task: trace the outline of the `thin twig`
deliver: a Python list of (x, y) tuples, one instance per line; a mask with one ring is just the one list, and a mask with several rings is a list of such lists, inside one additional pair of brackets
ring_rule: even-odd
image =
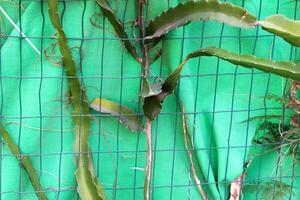
[(201, 182), (198, 176), (197, 175), (194, 162), (193, 157), (191, 150), (193, 147), (193, 145), (192, 145), (189, 137), (187, 131), (187, 126), (185, 116), (184, 114), (185, 112), (184, 106), (182, 104), (182, 117), (183, 127), (184, 139), (185, 147), (187, 151), (190, 161), (191, 165), (191, 169), (196, 186), (198, 191), (201, 195), (204, 200), (208, 200), (208, 199), (201, 185)]
[(5, 124), (16, 124), (35, 131), (51, 132), (72, 132), (72, 130), (62, 130), (56, 129), (58, 130), (54, 129), (53, 130), (51, 129), (43, 129), (27, 125), (27, 124), (17, 122), (13, 121), (12, 122), (2, 123)]

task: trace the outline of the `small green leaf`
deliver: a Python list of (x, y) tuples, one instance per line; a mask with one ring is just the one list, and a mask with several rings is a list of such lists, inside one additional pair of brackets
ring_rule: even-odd
[(139, 62), (141, 62), (141, 60), (138, 56), (135, 48), (131, 43), (129, 39), (128, 35), (125, 30), (122, 23), (115, 14), (115, 13), (111, 8), (109, 4), (106, 0), (96, 0), (97, 3), (100, 7), (105, 16), (106, 16), (112, 25), (119, 38), (123, 41), (122, 42), (129, 53)]
[[(159, 16), (150, 21), (146, 29), (146, 39), (151, 39), (162, 36), (170, 31), (187, 24), (193, 21), (206, 20), (212, 20), (227, 24), (233, 26), (244, 28), (251, 28), (255, 27), (256, 21), (256, 17), (249, 13), (248, 11), (241, 7), (233, 5), (227, 2), (223, 3), (219, 1), (187, 1), (189, 2), (179, 4), (175, 7), (171, 8), (164, 12)], [(155, 41), (156, 43), (159, 41)]]
[(274, 16), (267, 17), (262, 23), (262, 28), (267, 31), (281, 37), (292, 45), (295, 46), (300, 47), (300, 21), (293, 20), (289, 20), (289, 19), (281, 15), (272, 15)]
[(126, 126), (126, 127), (132, 131), (136, 132), (143, 131), (144, 129), (143, 123), (139, 116), (132, 110), (126, 107), (113, 102), (106, 99), (95, 98), (91, 104), (90, 107), (95, 110), (99, 112), (106, 113), (110, 114), (114, 116), (119, 117), (120, 122)]
[(187, 56), (181, 64), (177, 67), (175, 71), (170, 74), (164, 82), (162, 86), (162, 90), (159, 94), (144, 98), (144, 106), (143, 104), (144, 113), (149, 120), (154, 120), (158, 115), (162, 107), (162, 103), (165, 98), (170, 94), (171, 94), (176, 87), (178, 79), (183, 68), (187, 61), (192, 58), (204, 56), (214, 56), (229, 62), (233, 64), (239, 65), (243, 67), (249, 68), (253, 68), (269, 73), (274, 73), (274, 74), (300, 81), (300, 65), (294, 63), (281, 61), (277, 62), (269, 59), (260, 58), (250, 55), (243, 55), (237, 54), (221, 49), (213, 47), (208, 47), (191, 53)]

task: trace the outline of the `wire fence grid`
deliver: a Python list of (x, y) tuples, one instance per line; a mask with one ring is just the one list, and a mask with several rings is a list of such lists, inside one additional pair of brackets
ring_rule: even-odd
[[(0, 114), (1, 121), (14, 127), (12, 134), (18, 147), (24, 147), (24, 143), (29, 142), (28, 130), (35, 132), (35, 146), (28, 150), (24, 149), (24, 155), (32, 158), (41, 180), (47, 182), (46, 174), (50, 164), (56, 166), (52, 169), (57, 183), (42, 190), (56, 199), (63, 199), (63, 192), (73, 191), (73, 199), (80, 199), (77, 190), (75, 180), (71, 180), (71, 185), (65, 187), (63, 182), (67, 172), (62, 170), (65, 160), (73, 159), (72, 143), (66, 145), (66, 141), (72, 141), (72, 126), (64, 121), (72, 117), (66, 98), (67, 79), (72, 77), (66, 76), (65, 69), (53, 66), (56, 71), (60, 69), (61, 73), (45, 74), (45, 59), (44, 50), (49, 41), (53, 41), (53, 37), (43, 34), (49, 31), (48, 25), (47, 0), (19, 0), (10, 2), (4, 1), (0, 3), (4, 5), (16, 6), (18, 15), (15, 20), (20, 30), (19, 35), (1, 32), (0, 39)], [(273, 76), (254, 70), (240, 71), (238, 65), (232, 71), (228, 72), (221, 70), (222, 61), (216, 60), (215, 72), (202, 71), (202, 57), (195, 62), (194, 70), (197, 74), (189, 72), (181, 74), (178, 89), (185, 80), (194, 79), (194, 102), (184, 102), (193, 105), (194, 109), (184, 113), (192, 122), (191, 135), (194, 140), (198, 133), (196, 129), (199, 117), (209, 115), (211, 118), (209, 146), (205, 147), (196, 147), (191, 149), (201, 155), (205, 152), (209, 155), (208, 165), (207, 169), (215, 165), (212, 156), (217, 150), (224, 152), (225, 160), (225, 175), (224, 180), (209, 181), (211, 176), (217, 176), (209, 170), (202, 172), (207, 180), (202, 182), (204, 189), (208, 190), (208, 185), (214, 185), (228, 187), (231, 183), (227, 174), (230, 169), (229, 157), (230, 151), (235, 150), (243, 152), (243, 164), (247, 162), (249, 149), (258, 146), (251, 143), (252, 132), (250, 121), (243, 123), (245, 139), (238, 145), (231, 145), (230, 140), (236, 121), (234, 117), (242, 115), (249, 119), (257, 112), (261, 112), (267, 117), (269, 111), (275, 112), (283, 110), (282, 106), (268, 106), (268, 98)], [(108, 129), (105, 124), (112, 116), (102, 113), (92, 113), (93, 123), (93, 128), (91, 132), (92, 145), (98, 145), (90, 150), (93, 156), (96, 173), (98, 177), (106, 176), (117, 177), (116, 180), (112, 178), (107, 178), (108, 183), (104, 183), (104, 189), (117, 200), (122, 198), (119, 194), (128, 194), (127, 199), (141, 199), (143, 174), (140, 169), (143, 165), (146, 151), (144, 137), (142, 133), (130, 137), (132, 147), (122, 146), (122, 141), (128, 136), (123, 134), (124, 130), (120, 124), (113, 124), (113, 131)], [(162, 199), (178, 199), (178, 191), (184, 191), (187, 199), (196, 199), (192, 189), (196, 186), (190, 173), (188, 183), (180, 183), (176, 168), (178, 156), (186, 153), (186, 149), (178, 145), (182, 129), (178, 128), (181, 123), (181, 90), (177, 89), (175, 95), (172, 109), (164, 109), (153, 126), (153, 152), (154, 156), (151, 188), (152, 192), (152, 199), (159, 199), (159, 191), (166, 191)], [(73, 12), (71, 6), (73, 2), (80, 2), (82, 13), (75, 15), (81, 17), (80, 33), (74, 37), (67, 34), (68, 42), (78, 42), (80, 51), (85, 51), (85, 43), (99, 42), (101, 47), (97, 53), (96, 59), (100, 67), (100, 72), (93, 74), (84, 74), (82, 69), (78, 75), (81, 82), (97, 80), (94, 89), (100, 98), (105, 98), (104, 94), (109, 90), (109, 86), (103, 87), (105, 81), (119, 81), (117, 102), (121, 104), (129, 102), (126, 95), (129, 84), (135, 81), (138, 89), (142, 78), (137, 74), (130, 74), (126, 72), (130, 64), (125, 50), (120, 49), (118, 53), (119, 69), (118, 73), (109, 73), (105, 66), (109, 62), (114, 59), (113, 52), (105, 52), (106, 47), (109, 42), (118, 43), (121, 39), (112, 36), (107, 29), (108, 23), (105, 18), (101, 18), (103, 26), (99, 30), (100, 35), (93, 37), (88, 37), (90, 30), (86, 30), (86, 19), (91, 12), (86, 6), (93, 0), (60, 0), (60, 16), (64, 27), (69, 26), (63, 18)], [(181, 36), (171, 34), (162, 40), (162, 49), (170, 42), (180, 41), (180, 54), (176, 55), (181, 62), (188, 51), (184, 45), (197, 42), (197, 48), (205, 47), (208, 39), (217, 40), (217, 47), (222, 47), (227, 42), (234, 40), (239, 53), (243, 53), (247, 39), (251, 42), (251, 54), (255, 55), (263, 47), (258, 45), (258, 40), (270, 40), (273, 45), (265, 51), (270, 51), (270, 58), (279, 58), (273, 54), (282, 50), (274, 44), (278, 41), (273, 35), (262, 33), (257, 29), (253, 35), (246, 35), (240, 30), (231, 35), (224, 25), (217, 28), (213, 35), (204, 35), (207, 22), (199, 22), (198, 27), (202, 27), (197, 35), (186, 33), (188, 27), (182, 27)], [(12, 180), (18, 180), (18, 191), (9, 191), (4, 189), (7, 182), (7, 173), (12, 173), (5, 164), (7, 159), (13, 157), (2, 140), (1, 144), (0, 179), (1, 183), (0, 192), (0, 199), (8, 199), (13, 198), (5, 195), (16, 194), (18, 199), (34, 199), (34, 190), (24, 190), (24, 185), (29, 183), (23, 170), (20, 166), (17, 179), (15, 174)], [(261, 155), (258, 159), (258, 176), (249, 182), (245, 181), (244, 184), (252, 184), (256, 187), (254, 199), (260, 199), (259, 192), (262, 183), (272, 181), (274, 185), (273, 190), (276, 191), (276, 182), (283, 180), (288, 180), (290, 189), (287, 199), (297, 199), (297, 194), (293, 195), (295, 187), (295, 180), (300, 178), (296, 173), (297, 161), (293, 160), (292, 167), (290, 175), (283, 175), (280, 171), (281, 165), (277, 163), (274, 175), (267, 177), (261, 174), (260, 170), (265, 160)], [(20, 5), (30, 3), (40, 4), (41, 35), (22, 35), (23, 29), (23, 12)], [(56, 111), (45, 113), (45, 84), (48, 80), (58, 82), (60, 86), (54, 89), (58, 91), (59, 97), (55, 100), (59, 106)], [(226, 109), (218, 107), (220, 95), (220, 82), (221, 77), (227, 77), (234, 81), (231, 90), (231, 101)], [(226, 115), (229, 129), (225, 131), (228, 139), (227, 145), (214, 145), (214, 139), (219, 115)], [(24, 51), (25, 38), (40, 45), (36, 47), (41, 53), (35, 66), (25, 66), (23, 62), (29, 57)], [(272, 1), (266, 0), (253, 1), (258, 9), (256, 16), (261, 19), (262, 5), (268, 3), (276, 4), (275, 8), (276, 13), (280, 13), (280, 6), (290, 3), (296, 6), (292, 14), (296, 20), (298, 13), (298, 2), (283, 0)], [(211, 109), (201, 110), (197, 106), (202, 97), (199, 91), (206, 90), (202, 77), (211, 82)], [(255, 97), (253, 93), (256, 83), (254, 78), (259, 76), (265, 76), (264, 96), (262, 105), (254, 106)], [(247, 108), (236, 108), (236, 102), (240, 101), (237, 93), (238, 81), (244, 79), (249, 80), (245, 86), (248, 90)], [(159, 78), (165, 79), (169, 73), (164, 69), (165, 61), (162, 54), (157, 61), (157, 67), (149, 78), (154, 80)], [(30, 90), (24, 90), (27, 81), (35, 81), (37, 94), (37, 104), (24, 105), (24, 100), (30, 96)], [(169, 146), (165, 147), (159, 146), (160, 139), (163, 135), (164, 126), (173, 126), (172, 140), (167, 142)], [(19, 51), (14, 58), (6, 56), (8, 48), (4, 49), (7, 40), (14, 41), (19, 41)], [(156, 181), (162, 170), (159, 163), (164, 161), (163, 153), (170, 156), (166, 159), (168, 163), (168, 181)], [(133, 4), (133, 0), (125, 0), (118, 9), (119, 16), (124, 23), (129, 6)], [(121, 170), (125, 156), (132, 157), (132, 168), (133, 172), (131, 177)], [(137, 100), (129, 105), (135, 105), (135, 111), (142, 117), (142, 101)], [(47, 141), (57, 137), (58, 147), (53, 151), (47, 146)], [(90, 56), (83, 53), (76, 62), (84, 69), (85, 62)], [(44, 122), (52, 119), (57, 124), (53, 127), (60, 127), (56, 130), (45, 126)], [(225, 199), (229, 197), (229, 189), (221, 190), (218, 199)], [(113, 185), (115, 181), (122, 181), (124, 173), (130, 184)], [(9, 106), (9, 101), (12, 101), (13, 106), (18, 108), (18, 112), (5, 111)], [(288, 81), (284, 80), (279, 89), (284, 91), (289, 89)], [(249, 5), (245, 0), (235, 1), (229, 1), (240, 6)], [(9, 82), (15, 82), (17, 86), (13, 91), (7, 91)], [(273, 162), (279, 163), (284, 153), (280, 150)], [(4, 71), (8, 68), (19, 68), (19, 73), (12, 73)], [(28, 67), (39, 68), (39, 73), (28, 73)], [(29, 106), (36, 110), (35, 114), (24, 112)], [(149, 0), (147, 5), (154, 6), (161, 1)], [(165, 0), (168, 7), (176, 5), (175, 1)], [(112, 166), (115, 170), (114, 174), (108, 175), (109, 170), (104, 169)], [(9, 60), (18, 61), (18, 66), (9, 66)], [(294, 59), (294, 48), (290, 47), (290, 59)], [(131, 41), (139, 41), (144, 38), (130, 37)], [(114, 162), (108, 166), (103, 162), (110, 159)], [(26, 125), (31, 119), (37, 127)], [(109, 147), (106, 140), (113, 142), (113, 148)], [(44, 134), (53, 132), (53, 136), (48, 136), (44, 139)], [(168, 121), (169, 125), (165, 125), (167, 118), (173, 119)], [(31, 24), (31, 28), (35, 30), (35, 24)], [(273, 142), (264, 146), (273, 146)], [(26, 44), (26, 52), (30, 47)], [(88, 92), (94, 88), (87, 88)], [(190, 166), (186, 167), (190, 172)]]

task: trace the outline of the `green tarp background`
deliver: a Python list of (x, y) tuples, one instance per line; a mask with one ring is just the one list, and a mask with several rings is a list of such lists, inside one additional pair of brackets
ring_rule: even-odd
[[(190, 165), (184, 145), (180, 106), (184, 104), (190, 132), (194, 137), (194, 142), (200, 167), (203, 173), (202, 181), (207, 183), (203, 186), (212, 199), (228, 199), (230, 182), (242, 173), (244, 162), (251, 158), (253, 160), (246, 178), (243, 199), (272, 199), (274, 179), (293, 186), (285, 191), (285, 199), (299, 199), (299, 166), (289, 157), (280, 160), (276, 152), (258, 156), (259, 152), (249, 154), (252, 138), (258, 125), (254, 122), (241, 123), (253, 116), (282, 113), (280, 104), (264, 97), (271, 95), (281, 96), (284, 89), (289, 87), (289, 82), (281, 77), (266, 74), (256, 70), (245, 69), (214, 58), (204, 58), (190, 60), (184, 69), (176, 94), (166, 98), (162, 112), (153, 125), (153, 141), (154, 159), (152, 183), (152, 199), (201, 199), (190, 175)], [(73, 152), (73, 141), (71, 113), (71, 106), (67, 101), (67, 82), (64, 70), (61, 66), (55, 66), (45, 58), (43, 51), (56, 41), (50, 37), (55, 33), (48, 16), (47, 3), (35, 0), (17, 1), (0, 0), (0, 4), (15, 22), (41, 52), (41, 56), (29, 45), (1, 14), (2, 27), (1, 32), (7, 34), (1, 37), (0, 74), (0, 110), (2, 123), (7, 123), (6, 128), (25, 155), (30, 156), (44, 189), (49, 199), (78, 199), (74, 174), (75, 166)], [(141, 105), (138, 101), (138, 94), (140, 86), (140, 66), (128, 55), (115, 35), (110, 23), (101, 16), (97, 17), (94, 13), (101, 13), (94, 0), (68, 1), (59, 4), (63, 25), (77, 65), (81, 65), (81, 77), (90, 101), (97, 97), (103, 97), (129, 107), (141, 113)], [(95, 169), (109, 199), (142, 199), (146, 150), (145, 133), (131, 133), (114, 118), (93, 112), (93, 122), (90, 143)], [(173, 70), (187, 54), (202, 47), (215, 46), (236, 52), (281, 60), (295, 60), (294, 49), (284, 41), (260, 29), (242, 30), (213, 22), (195, 22), (170, 33), (162, 42), (163, 54), (150, 68), (154, 75), (164, 78)], [(1, 184), (0, 199), (6, 200), (23, 199), (37, 199), (26, 173), (20, 167), (18, 161), (10, 152), (6, 144), (2, 143), (2, 153), (0, 173)], [(230, 0), (234, 4), (242, 6), (261, 19), (277, 12), (295, 20), (299, 14), (296, 1), (288, 0)], [(131, 26), (137, 15), (135, 0), (119, 0), (111, 2), (119, 17), (126, 22), (128, 32), (132, 30)], [(170, 0), (148, 0), (149, 4), (148, 19), (152, 18), (168, 8), (176, 5), (182, 1)], [(96, 27), (90, 23), (90, 16), (100, 27)], [(267, 191), (263, 186), (267, 183), (272, 185)], [(21, 10), (17, 7), (19, 2), (22, 6)], [(79, 47), (82, 47), (80, 61)], [(114, 180), (117, 186), (114, 191)]]

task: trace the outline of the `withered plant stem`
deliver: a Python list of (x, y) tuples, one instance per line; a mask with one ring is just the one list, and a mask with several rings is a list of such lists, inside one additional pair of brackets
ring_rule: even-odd
[(146, 129), (147, 147), (147, 155), (145, 173), (144, 190), (144, 200), (149, 200), (150, 198), (150, 184), (151, 180), (152, 164), (152, 129), (151, 131), (152, 121), (148, 119), (147, 120), (146, 125)]
[(191, 171), (198, 191), (201, 195), (204, 200), (208, 200), (207, 196), (204, 191), (201, 185), (201, 182), (196, 172), (194, 160), (193, 155), (191, 149), (193, 149), (193, 145), (192, 142), (189, 137), (187, 127), (185, 116), (185, 110), (183, 104), (182, 107), (182, 121), (183, 125), (184, 141), (185, 147), (187, 151), (189, 158), (191, 166)]

